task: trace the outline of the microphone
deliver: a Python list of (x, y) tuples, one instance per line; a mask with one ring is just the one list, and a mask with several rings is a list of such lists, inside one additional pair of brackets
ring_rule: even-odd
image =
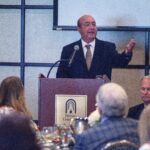
[(80, 45), (75, 45), (74, 48), (74, 50), (69, 60), (68, 67), (70, 67), (74, 59), (76, 52), (80, 49), (79, 46)]
[(68, 59), (63, 59), (56, 61), (50, 68), (50, 69), (47, 74), (47, 78), (48, 78), (51, 72), (51, 71), (55, 65), (57, 65), (59, 62), (64, 61), (68, 61)]

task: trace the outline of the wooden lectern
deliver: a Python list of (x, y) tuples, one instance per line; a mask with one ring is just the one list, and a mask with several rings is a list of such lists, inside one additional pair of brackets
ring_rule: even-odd
[(94, 109), (95, 111), (95, 98), (97, 91), (100, 86), (101, 85), (105, 83), (106, 82), (102, 79), (76, 79), (58, 78), (44, 78), (40, 77), (39, 80), (39, 112), (38, 117), (39, 125), (42, 129), (43, 126), (50, 126), (55, 124), (55, 94), (64, 94), (83, 95), (87, 95), (87, 115), (89, 115)]

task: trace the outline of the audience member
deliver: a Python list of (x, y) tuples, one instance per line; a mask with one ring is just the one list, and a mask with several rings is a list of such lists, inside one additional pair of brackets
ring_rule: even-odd
[(149, 103), (150, 105), (150, 76), (144, 76), (140, 81), (140, 94), (141, 100), (144, 102), (141, 104), (139, 104), (135, 106), (130, 108), (129, 110), (128, 117), (135, 119), (139, 119), (140, 115), (146, 105), (147, 106)]
[(150, 142), (150, 105), (148, 105), (142, 112), (140, 116), (139, 123), (139, 129), (140, 143), (142, 145), (148, 142)]
[(76, 135), (76, 141), (75, 145), (74, 150), (95, 150), (100, 149), (106, 144), (109, 142), (112, 142), (117, 140), (121, 140), (125, 139), (136, 144), (139, 144), (138, 127), (138, 122), (135, 120), (124, 117), (127, 113), (128, 109), (128, 97), (124, 89), (119, 85), (115, 83), (106, 83), (100, 87), (96, 96), (97, 105), (98, 105), (99, 112), (101, 115), (101, 122), (97, 123), (98, 124), (94, 126), (89, 129), (88, 129), (81, 134)]
[(150, 150), (150, 143), (145, 143), (138, 149), (141, 150)]
[(101, 117), (96, 103), (96, 109), (89, 114), (88, 118), (88, 122), (90, 126), (92, 126), (99, 122), (100, 121), (100, 117)]
[[(70, 60), (68, 61), (61, 61), (58, 68), (56, 77), (59, 78), (95, 78), (98, 76), (103, 75), (107, 75), (110, 80), (111, 78), (112, 67), (116, 66), (120, 67), (124, 67), (127, 66), (132, 56), (132, 51), (135, 45), (135, 40), (131, 39), (127, 45), (126, 44), (125, 49), (122, 54), (117, 52), (115, 44), (110, 42), (100, 40), (96, 37), (97, 31), (96, 22), (94, 18), (92, 16), (88, 15), (83, 15), (85, 16), (81, 16), (77, 22), (77, 29), (81, 36), (81, 39), (68, 45), (64, 46), (61, 55), (61, 60)], [(89, 53), (86, 52), (89, 50)]]
[(7, 114), (1, 114), (0, 123), (0, 150), (40, 150), (40, 148), (37, 142), (36, 136), (34, 131), (33, 130), (30, 125), (30, 120), (26, 115), (19, 113), (11, 112), (13, 113)]
[(24, 87), (20, 78), (15, 76), (11, 76), (6, 78), (1, 82), (0, 89), (0, 117), (3, 114), (7, 114), (11, 113), (15, 111), (21, 113), (22, 113), (31, 117), (31, 123), (32, 127), (36, 130), (38, 129), (36, 125), (32, 120), (31, 114), (27, 108), (26, 103), (25, 96)]

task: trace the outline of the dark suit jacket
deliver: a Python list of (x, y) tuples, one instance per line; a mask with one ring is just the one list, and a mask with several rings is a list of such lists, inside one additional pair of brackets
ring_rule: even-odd
[(122, 67), (126, 66), (129, 62), (131, 60), (132, 54), (128, 55), (124, 53), (120, 54), (116, 51), (116, 48), (114, 43), (112, 43), (96, 39), (95, 49), (94, 51), (93, 58), (90, 70), (88, 71), (86, 64), (85, 58), (84, 56), (83, 49), (81, 44), (81, 40), (77, 41), (66, 46), (65, 45), (62, 51), (61, 58), (62, 59), (69, 59), (71, 56), (74, 50), (74, 46), (77, 45), (79, 46), (79, 50), (77, 51), (76, 52), (74, 59), (70, 67), (68, 67), (68, 62), (64, 61), (61, 61), (58, 68), (56, 77), (59, 78), (96, 78), (97, 75), (102, 75), (106, 74), (111, 80), (111, 76), (112, 68), (113, 66)]
[(83, 133), (76, 136), (76, 141), (75, 145), (74, 150), (101, 150), (102, 147), (109, 142), (112, 142), (117, 140), (121, 140), (125, 139), (130, 141), (136, 144), (139, 144), (139, 138), (137, 129), (138, 123), (136, 120), (125, 118), (115, 117), (117, 118), (110, 118), (103, 123), (96, 126), (94, 126), (84, 132)]
[(143, 103), (141, 104), (140, 104), (130, 108), (128, 114), (129, 119), (130, 118), (137, 119), (138, 120), (140, 116), (142, 111), (143, 111), (144, 107), (144, 103)]

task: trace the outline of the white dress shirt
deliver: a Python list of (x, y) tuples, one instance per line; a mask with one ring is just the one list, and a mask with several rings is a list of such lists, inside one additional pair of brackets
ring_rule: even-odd
[(87, 48), (84, 46), (88, 45), (92, 45), (90, 47), (92, 55), (92, 59), (93, 57), (95, 46), (95, 40), (90, 43), (87, 43), (82, 40), (81, 41), (84, 54), (84, 58), (86, 56)]

